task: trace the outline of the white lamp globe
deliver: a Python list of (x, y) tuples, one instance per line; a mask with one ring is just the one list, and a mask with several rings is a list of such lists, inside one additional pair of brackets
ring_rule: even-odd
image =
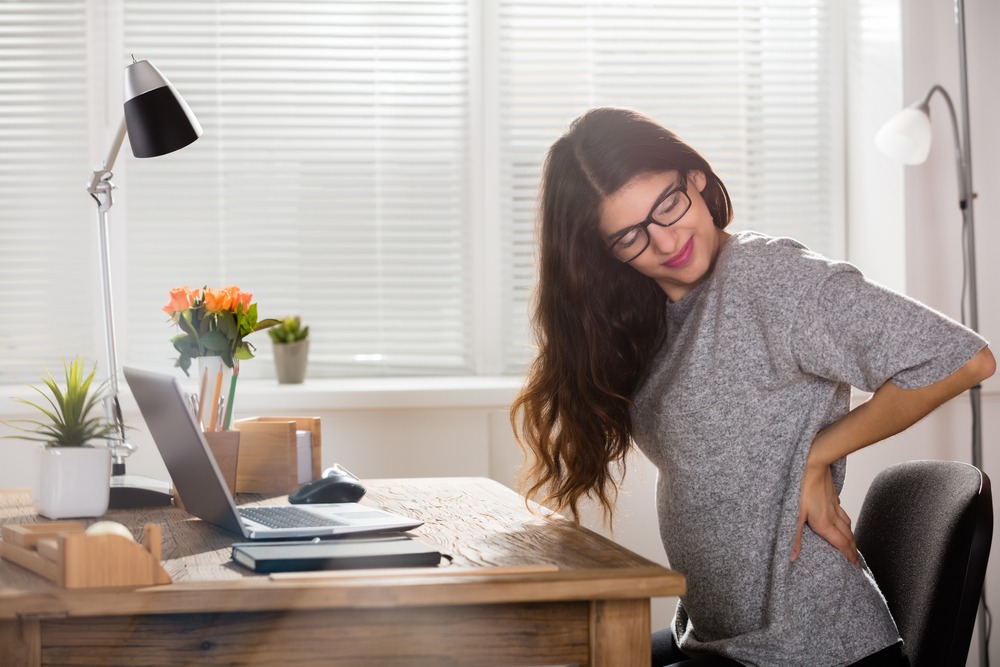
[(875, 143), (880, 152), (892, 159), (907, 165), (919, 164), (925, 161), (929, 153), (932, 137), (932, 130), (929, 116), (925, 108), (917, 106), (904, 109), (892, 117), (880, 128), (875, 137)]

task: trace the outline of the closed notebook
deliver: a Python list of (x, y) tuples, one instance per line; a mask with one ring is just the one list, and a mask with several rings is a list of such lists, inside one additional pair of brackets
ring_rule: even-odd
[(263, 543), (236, 543), (232, 545), (232, 560), (256, 572), (262, 573), (318, 570), (437, 566), (442, 558), (439, 551), (409, 537), (394, 535), (368, 538), (347, 538), (322, 541), (302, 541)]

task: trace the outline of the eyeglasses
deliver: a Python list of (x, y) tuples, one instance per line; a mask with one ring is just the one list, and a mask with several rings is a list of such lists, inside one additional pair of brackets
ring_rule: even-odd
[(691, 206), (691, 200), (687, 193), (687, 187), (686, 180), (682, 178), (678, 186), (664, 194), (653, 206), (648, 216), (643, 222), (629, 227), (615, 234), (611, 239), (609, 248), (617, 258), (626, 263), (633, 261), (643, 253), (650, 244), (649, 225), (653, 224), (666, 228), (675, 224), (684, 216)]

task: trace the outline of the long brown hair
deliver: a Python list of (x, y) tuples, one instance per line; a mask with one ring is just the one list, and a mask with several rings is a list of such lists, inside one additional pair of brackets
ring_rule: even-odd
[(704, 173), (708, 182), (702, 193), (716, 226), (723, 229), (732, 220), (732, 205), (726, 188), (700, 154), (655, 121), (635, 111), (618, 108), (596, 108), (577, 118), (549, 150), (543, 170), (539, 235), (539, 278), (535, 296), (533, 323), (538, 352), (527, 373), (525, 386), (511, 406), (511, 423), (528, 460), (521, 485), (526, 494), (578, 519), (580, 499), (593, 496), (610, 518), (631, 444), (630, 400), (653, 354), (664, 341), (665, 295), (655, 282), (613, 257), (598, 232), (602, 201), (637, 176), (676, 170), (684, 174), (696, 169)]

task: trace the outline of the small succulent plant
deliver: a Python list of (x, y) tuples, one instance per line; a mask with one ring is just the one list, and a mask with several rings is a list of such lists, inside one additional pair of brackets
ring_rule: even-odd
[(11, 435), (7, 437), (41, 442), (51, 447), (87, 447), (91, 441), (111, 438), (117, 433), (116, 424), (107, 421), (103, 416), (91, 416), (91, 412), (101, 404), (108, 382), (101, 383), (90, 392), (97, 366), (85, 377), (83, 359), (78, 357), (68, 364), (64, 361), (65, 389), (61, 388), (48, 371), (41, 379), (51, 393), (51, 397), (36, 385), (28, 385), (47, 401), (47, 405), (20, 398), (16, 400), (40, 411), (45, 415), (46, 420), (9, 420), (6, 424), (29, 435)]
[(280, 344), (291, 343), (306, 339), (309, 334), (309, 326), (303, 327), (299, 316), (290, 316), (284, 318), (276, 325), (267, 330), (269, 335), (274, 343)]

